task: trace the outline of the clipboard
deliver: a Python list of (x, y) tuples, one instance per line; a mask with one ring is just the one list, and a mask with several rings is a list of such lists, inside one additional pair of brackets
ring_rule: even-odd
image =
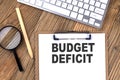
[[(71, 31), (69, 32), (64, 32), (60, 33), (60, 32), (54, 34), (53, 37), (54, 40), (91, 40), (91, 33), (87, 32), (77, 32)], [(78, 36), (80, 37), (72, 36), (73, 37), (69, 36), (70, 33), (74, 34), (78, 33), (82, 33), (84, 35)], [(69, 35), (67, 37), (61, 36), (63, 35)], [(55, 37), (58, 36), (59, 35), (59, 37)]]
[[(103, 44), (100, 44), (100, 43), (96, 43), (99, 44), (99, 46), (102, 46), (103, 48), (101, 48), (101, 51), (97, 51), (97, 54), (98, 52), (102, 52), (102, 55), (101, 55), (103, 59), (102, 60), (100, 59), (99, 62), (102, 62), (102, 63), (100, 63), (100, 65), (102, 65), (102, 67), (101, 66), (102, 70), (101, 71), (102, 71), (102, 74), (100, 74), (102, 77), (101, 78), (97, 78), (97, 80), (106, 80), (106, 73), (105, 73), (105, 34), (104, 33), (97, 33), (96, 34), (95, 33), (93, 34), (93, 33), (89, 33), (87, 32), (87, 33), (84, 33), (82, 32), (82, 33), (78, 33), (78, 32), (64, 32), (64, 33), (54, 33), (54, 34), (39, 34), (39, 50), (45, 50), (45, 49), (41, 49), (41, 48), (44, 48), (46, 45), (45, 45), (44, 44), (42, 45), (42, 43), (46, 43), (47, 44), (48, 41), (52, 42), (51, 41), (57, 42), (56, 43), (64, 42), (64, 43), (66, 42), (69, 43), (69, 41), (71, 41), (74, 42), (77, 41), (77, 42), (82, 42), (82, 41), (89, 42), (89, 41), (93, 41), (93, 42), (97, 40), (96, 35), (97, 37), (101, 38), (102, 43), (103, 42)], [(68, 79), (68, 77), (65, 77), (65, 78), (61, 78), (60, 79), (58, 78), (59, 76), (55, 74), (54, 74), (55, 79), (52, 78), (50, 75), (50, 74), (53, 74), (49, 72), (52, 72), (51, 70), (55, 69), (55, 71), (57, 71), (58, 70), (59, 73), (59, 70), (54, 67), (54, 68), (52, 68), (50, 67), (51, 65), (46, 65), (46, 66), (49, 66), (49, 68), (48, 69), (43, 69), (43, 67), (39, 66), (40, 68), (39, 69), (40, 71), (42, 71), (42, 72), (46, 72), (46, 73), (43, 73), (44, 76), (46, 73), (49, 73), (49, 75), (46, 75), (46, 78), (44, 77), (41, 78), (40, 74), (42, 74), (42, 73), (39, 72), (40, 74), (39, 74), (39, 80), (43, 80), (43, 79), (46, 80), (47, 77), (48, 79), (56, 80), (57, 79), (57, 80), (61, 80), (62, 79), (62, 80), (65, 80)], [(75, 79), (77, 80), (80, 80), (81, 79), (81, 80), (87, 80), (87, 78), (89, 78), (88, 80), (90, 79), (92, 79), (92, 80), (96, 80), (96, 77), (86, 76), (83, 75), (86, 79), (83, 78), (83, 77), (79, 78), (79, 79), (77, 79), (77, 76), (81, 77), (79, 75), (82, 75), (78, 73), (78, 74), (75, 75), (74, 77), (76, 77)], [(39, 54), (39, 59), (41, 58), (43, 59), (43, 61), (46, 61), (43, 58), (45, 58), (48, 59), (49, 57), (47, 57), (47, 58), (43, 56), (47, 56), (43, 54)], [(76, 67), (76, 69), (80, 67), (79, 64), (74, 63), (74, 65), (71, 65), (72, 63), (71, 64), (68, 64), (69, 66), (74, 66), (74, 69), (75, 69), (75, 67)], [(97, 69), (95, 69), (96, 67), (94, 67), (95, 70), (94, 71), (91, 71), (91, 74), (92, 74), (92, 72), (94, 72), (94, 74), (96, 74), (97, 75), (97, 73), (99, 74), (101, 72), (97, 70), (100, 70), (97, 68)], [(79, 37), (76, 38), (76, 36), (69, 36), (67, 38), (63, 36), (63, 35), (75, 35), (78, 34), (79, 35)], [(59, 66), (63, 68), (66, 68), (67, 67), (68, 68), (68, 66), (65, 66), (63, 67), (63, 66), (61, 66), (61, 64), (56, 65)], [(84, 65), (88, 66), (89, 64), (87, 63), (87, 64), (81, 65), (82, 67), (86, 67)], [(69, 80), (74, 80), (73, 77), (69, 78)], [(40, 60), (39, 60), (39, 65), (41, 65), (41, 63), (44, 63), (44, 62), (40, 62)], [(82, 70), (78, 72), (83, 72), (82, 74), (86, 74)], [(49, 52), (43, 52), (46, 53), (46, 54), (49, 53), (48, 55), (52, 53), (49, 53)], [(69, 76), (73, 76), (73, 74), (69, 74)], [(50, 45), (46, 50), (49, 50)], [(87, 35), (84, 37), (84, 36), (80, 36), (80, 35)], [(65, 74), (65, 73), (67, 74), (66, 72), (63, 72), (62, 74)], [(42, 40), (40, 40), (40, 39), (43, 39), (43, 42), (41, 42)], [(97, 67), (100, 67), (98, 66), (99, 64), (96, 65)], [(89, 67), (92, 68), (91, 70), (93, 69), (92, 66)], [(98, 71), (98, 72), (95, 73), (95, 71)], [(97, 55), (97, 59), (99, 55)], [(68, 69), (66, 71), (68, 71), (70, 73)], [(64, 77), (64, 75), (60, 75)], [(62, 35), (62, 36), (59, 36), (59, 35)], [(39, 52), (39, 53), (42, 53), (42, 52)], [(74, 70), (71, 71), (74, 72)], [(42, 46), (40, 46), (41, 44)], [(96, 48), (98, 50), (98, 48)], [(40, 57), (40, 55), (42, 56)], [(63, 63), (62, 65), (64, 65)], [(75, 64), (76, 66), (74, 66)], [(47, 68), (44, 66), (45, 68)], [(44, 70), (46, 70), (46, 71), (44, 71)], [(77, 70), (75, 70), (76, 72)], [(46, 72), (47, 70), (48, 72)], [(93, 58), (96, 59), (96, 58)], [(75, 37), (73, 38), (73, 37)], [(55, 66), (55, 64), (54, 65)], [(90, 64), (90, 65), (92, 65)], [(43, 38), (44, 38), (44, 39)], [(46, 41), (45, 40), (46, 40)], [(45, 41), (45, 42), (44, 41)], [(98, 46), (97, 46), (98, 47)], [(62, 52), (63, 53), (63, 52)], [(41, 60), (42, 61), (42, 60)], [(67, 64), (67, 63), (66, 63)], [(53, 66), (52, 66), (53, 67)], [(41, 69), (40, 69), (41, 68)], [(41, 70), (42, 69), (42, 70)], [(87, 69), (88, 70), (88, 69)], [(43, 71), (42, 71), (43, 70)], [(50, 71), (49, 70), (50, 70)], [(54, 71), (53, 71), (54, 72)], [(57, 73), (57, 72), (56, 72)], [(89, 72), (88, 72), (89, 73)], [(98, 73), (99, 72), (99, 73)], [(55, 76), (56, 76), (56, 77)]]

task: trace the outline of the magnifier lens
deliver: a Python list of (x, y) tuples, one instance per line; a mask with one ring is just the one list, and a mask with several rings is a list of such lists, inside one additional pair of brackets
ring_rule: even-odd
[(21, 40), (21, 34), (20, 33), (16, 28), (12, 27), (7, 27), (3, 28), (0, 32), (0, 45), (4, 48), (10, 50), (14, 49), (20, 44)]
[(0, 30), (0, 46), (5, 49), (8, 50), (13, 51), (13, 53), (15, 57), (18, 67), (20, 71), (23, 71), (23, 69), (20, 61), (18, 57), (16, 52), (16, 48), (18, 47), (21, 42), (21, 35), (20, 31), (16, 28), (12, 26), (7, 26), (3, 28)]

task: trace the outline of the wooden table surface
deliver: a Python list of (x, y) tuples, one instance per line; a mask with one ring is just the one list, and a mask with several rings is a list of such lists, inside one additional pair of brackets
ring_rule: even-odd
[[(0, 28), (1, 28), (7, 25), (11, 25), (15, 26), (20, 29), (20, 24), (19, 24), (17, 16), (15, 10), (16, 7), (20, 7), (21, 13), (22, 13), (26, 28), (34, 54), (34, 59), (32, 59), (29, 57), (27, 49), (24, 40), (17, 50), (18, 55), (22, 63), (22, 65), (25, 71), (23, 72), (21, 72), (19, 71), (17, 66), (13, 55), (12, 52), (7, 51), (1, 48), (0, 49), (0, 80), (38, 80), (38, 34), (41, 33), (51, 33), (55, 32), (74, 31), (81, 31), (98, 32), (104, 32), (106, 35), (106, 68), (107, 80), (120, 80), (120, 0), (110, 0), (110, 3), (106, 18), (105, 19), (103, 27), (101, 29), (97, 29), (84, 25), (68, 19), (49, 13), (32, 7), (18, 3), (17, 2), (16, 0), (0, 0)], [(98, 40), (100, 40), (99, 37)]]

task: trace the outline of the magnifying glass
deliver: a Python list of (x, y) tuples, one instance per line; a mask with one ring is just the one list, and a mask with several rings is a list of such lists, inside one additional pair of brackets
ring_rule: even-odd
[(16, 27), (12, 26), (6, 26), (0, 30), (0, 46), (5, 49), (13, 52), (15, 58), (19, 69), (21, 71), (23, 71), (23, 68), (20, 61), (16, 52), (17, 47), (19, 46), (22, 40), (22, 36), (21, 33)]

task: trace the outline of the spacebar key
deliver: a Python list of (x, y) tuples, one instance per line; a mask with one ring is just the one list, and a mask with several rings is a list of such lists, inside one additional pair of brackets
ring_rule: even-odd
[(45, 3), (44, 3), (42, 7), (51, 11), (53, 11), (57, 13), (63, 14), (64, 15), (69, 16), (70, 12), (70, 11), (63, 8), (58, 7), (51, 4)]

